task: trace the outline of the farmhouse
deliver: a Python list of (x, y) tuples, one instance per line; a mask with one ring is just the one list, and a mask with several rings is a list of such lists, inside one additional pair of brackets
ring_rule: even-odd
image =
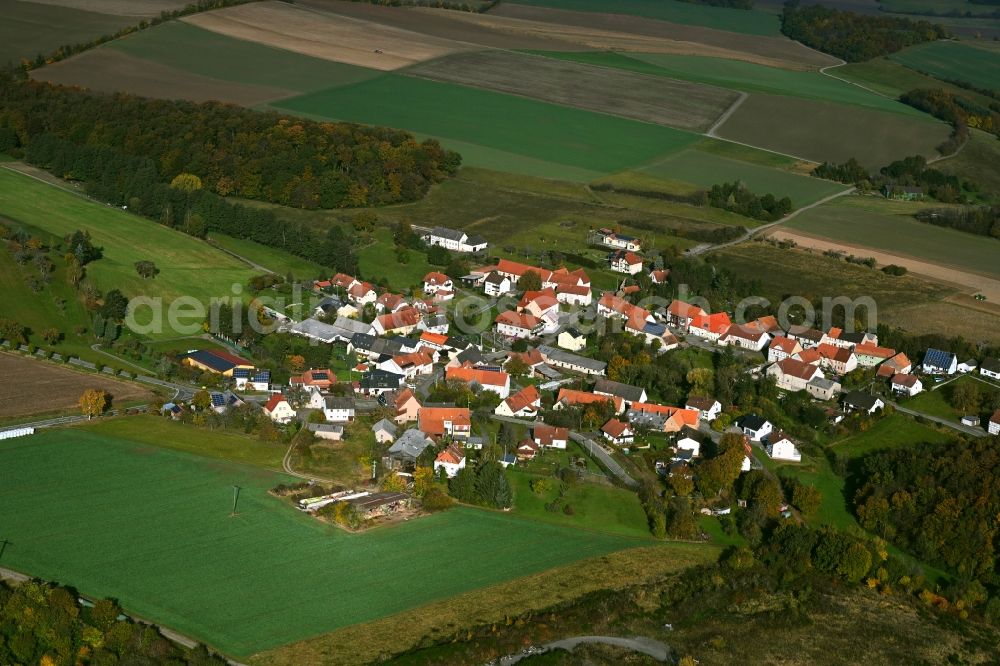
[(497, 315), (495, 319), (495, 326), (498, 334), (511, 339), (521, 339), (533, 337), (541, 333), (545, 323), (534, 315), (512, 311), (506, 311)]
[(635, 402), (646, 402), (647, 398), (645, 389), (641, 387), (633, 386), (603, 378), (599, 378), (596, 382), (594, 387), (593, 392), (598, 395), (616, 396), (622, 399), (626, 407)]
[(566, 449), (568, 444), (569, 434), (568, 428), (555, 427), (546, 425), (536, 425), (533, 429), (533, 441), (540, 447), (545, 447), (561, 449)]
[(796, 340), (782, 336), (776, 336), (771, 340), (768, 350), (768, 362), (775, 362), (783, 360), (801, 352), (802, 350), (801, 344)]
[(783, 431), (780, 431), (768, 437), (765, 450), (771, 459), (801, 462), (801, 454), (791, 439)]
[(643, 268), (643, 260), (641, 256), (630, 251), (618, 250), (608, 255), (608, 260), (611, 270), (617, 272), (631, 275), (635, 275), (641, 272)]
[(443, 407), (424, 407), (419, 410), (418, 420), (419, 429), (431, 437), (440, 438), (446, 435), (456, 439), (468, 439), (471, 433), (471, 414), (469, 408)]
[(471, 236), (464, 232), (443, 227), (435, 227), (423, 236), (423, 240), (429, 245), (437, 245), (452, 251), (466, 253), (474, 253), (486, 251), (488, 244), (486, 239), (481, 236), (475, 235)]
[(182, 363), (203, 371), (228, 377), (232, 377), (235, 370), (240, 369), (252, 370), (254, 366), (250, 361), (222, 350), (195, 350), (189, 352), (182, 357)]
[(923, 391), (922, 383), (916, 375), (910, 374), (897, 374), (891, 380), (891, 389), (897, 393), (909, 396), (914, 396)]
[(548, 345), (541, 345), (537, 348), (548, 365), (587, 375), (604, 375), (607, 363), (570, 353)]
[(505, 399), (509, 396), (510, 380), (508, 373), (474, 368), (457, 367), (446, 369), (446, 381), (459, 381), (479, 386), (484, 390), (491, 391), (499, 395), (501, 399)]
[(685, 409), (698, 411), (701, 419), (710, 422), (715, 420), (721, 414), (722, 406), (717, 400), (709, 397), (702, 397), (695, 396), (689, 397), (685, 405)]
[(869, 414), (873, 414), (878, 410), (884, 409), (885, 404), (882, 399), (860, 391), (852, 391), (845, 396), (843, 400), (843, 405), (846, 411), (861, 411)]
[(928, 374), (943, 374), (950, 375), (956, 373), (958, 363), (955, 354), (932, 348), (926, 352), (923, 362), (923, 371)]
[(537, 415), (541, 403), (541, 399), (537, 389), (533, 385), (529, 385), (500, 403), (495, 410), (495, 414), (503, 416), (516, 417), (524, 417), (531, 418)]
[(453, 443), (438, 454), (434, 462), (434, 467), (435, 473), (442, 469), (449, 478), (454, 477), (466, 464), (466, 459), (465, 452), (457, 445)]
[(773, 429), (773, 425), (767, 420), (755, 414), (750, 414), (741, 417), (735, 421), (736, 427), (746, 436), (755, 441), (761, 441), (769, 435)]
[(612, 418), (602, 428), (602, 432), (605, 438), (615, 445), (621, 446), (633, 443), (635, 434), (629, 423)]
[(296, 415), (296, 413), (287, 400), (282, 394), (273, 394), (263, 407), (264, 412), (272, 421), (283, 424), (289, 423)]

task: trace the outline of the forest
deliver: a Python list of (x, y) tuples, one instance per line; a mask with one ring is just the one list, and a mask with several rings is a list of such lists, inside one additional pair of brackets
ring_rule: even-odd
[(940, 226), (952, 228), (965, 232), (1000, 239), (1000, 206), (980, 206), (978, 207), (970, 207), (958, 210), (952, 209), (927, 209), (919, 211), (914, 217), (920, 221)]
[(791, 0), (785, 3), (781, 17), (781, 31), (785, 35), (808, 46), (840, 58), (848, 62), (860, 62), (891, 54), (913, 45), (945, 38), (948, 32), (940, 25), (897, 17), (864, 15), (817, 5), (800, 6), (798, 0)]
[(46, 665), (84, 663), (112, 666), (118, 664), (171, 664), (177, 666), (224, 666), (227, 662), (219, 656), (210, 654), (203, 646), (188, 650), (164, 638), (155, 627), (123, 619), (121, 608), (112, 600), (102, 599), (90, 606), (81, 606), (74, 591), (67, 588), (36, 581), (25, 582), (13, 587), (0, 580), (0, 664), (39, 664)]
[(856, 513), (863, 526), (924, 560), (952, 571), (962, 579), (979, 583), (984, 601), (988, 590), (992, 590), (993, 602), (999, 612), (997, 555), (1000, 539), (997, 511), (1000, 506), (1000, 484), (995, 483), (1000, 471), (1000, 448), (996, 437), (963, 440), (942, 445), (917, 445), (877, 452), (863, 459), (857, 476), (858, 488), (855, 498)]
[(969, 127), (980, 129), (1000, 137), (1000, 102), (992, 102), (987, 108), (966, 97), (938, 89), (915, 89), (900, 95), (900, 101), (953, 125), (956, 135), (963, 139), (967, 138)]
[[(419, 143), (406, 131), (344, 123), (318, 122), (214, 102), (196, 103), (178, 100), (154, 100), (122, 94), (103, 95), (31, 81), (8, 80), (0, 84), (0, 129), (0, 140), (7, 144), (0, 147), (16, 154), (40, 137), (50, 135), (75, 146), (92, 148), (97, 152), (79, 154), (76, 161), (63, 167), (94, 169), (78, 160), (101, 158), (101, 151), (115, 151), (126, 157), (151, 160), (158, 180), (168, 183), (182, 173), (196, 176), (204, 189), (222, 196), (233, 196), (307, 209), (370, 206), (419, 200), (434, 183), (456, 172), (461, 157), (430, 139)], [(78, 175), (71, 170), (55, 175), (75, 179)]]

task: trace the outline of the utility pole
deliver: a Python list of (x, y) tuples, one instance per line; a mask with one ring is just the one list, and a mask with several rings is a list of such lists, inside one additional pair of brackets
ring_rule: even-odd
[(237, 505), (240, 492), (243, 489), (237, 485), (233, 485), (234, 492), (233, 503), (233, 507), (232, 511), (231, 516), (237, 516)]
[(2, 559), (4, 553), (7, 546), (13, 543), (6, 539), (2, 539), (4, 540), (0, 540), (0, 559)]

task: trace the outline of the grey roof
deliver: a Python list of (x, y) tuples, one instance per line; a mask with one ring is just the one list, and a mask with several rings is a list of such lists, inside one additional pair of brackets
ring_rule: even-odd
[(379, 369), (373, 369), (363, 375), (359, 383), (362, 389), (394, 389), (400, 387), (405, 376)]
[(395, 435), (397, 431), (397, 425), (388, 419), (381, 419), (372, 426), (371, 430), (374, 432), (384, 431), (389, 433)]
[(604, 378), (599, 378), (594, 387), (594, 393), (602, 393), (620, 397), (629, 402), (638, 402), (642, 400), (644, 389), (640, 387), (629, 385)]
[(484, 356), (481, 350), (473, 346), (471, 346), (456, 355), (456, 360), (460, 363), (470, 362), (477, 363), (484, 361)]
[(562, 379), (563, 375), (555, 369), (548, 365), (543, 363), (534, 367), (533, 369), (535, 373), (542, 376), (544, 379), (555, 380)]
[(379, 354), (395, 355), (401, 352), (405, 346), (398, 338), (382, 338), (366, 333), (358, 333), (351, 337), (350, 344), (353, 349)]
[(844, 404), (860, 409), (869, 411), (875, 407), (876, 403), (879, 399), (869, 394), (859, 391), (853, 391), (844, 396), (843, 400)]
[(481, 235), (475, 234), (467, 236), (466, 244), (471, 245), (476, 245), (487, 244), (487, 239)]
[(788, 331), (788, 337), (802, 338), (814, 341), (821, 341), (824, 335), (823, 332), (812, 328), (800, 325), (792, 325)]
[(866, 332), (841, 332), (837, 339), (853, 344), (860, 344), (864, 342), (867, 336)]
[(808, 385), (812, 385), (817, 387), (822, 390), (829, 390), (840, 384), (837, 381), (821, 377), (816, 377), (808, 382)]
[(308, 423), (307, 428), (312, 432), (327, 432), (343, 434), (344, 428), (342, 425), (319, 423)]
[(627, 421), (633, 425), (646, 427), (650, 429), (662, 429), (667, 419), (666, 414), (652, 412), (638, 411), (630, 408), (626, 414)]
[(403, 460), (415, 461), (426, 448), (435, 444), (427, 435), (418, 429), (410, 429), (402, 433), (387, 450), (390, 457)]
[(430, 235), (448, 239), (459, 243), (466, 234), (462, 231), (438, 226), (433, 228), (430, 232)]
[(984, 370), (996, 373), (1000, 372), (1000, 359), (996, 358), (986, 358), (980, 366), (980, 370)]
[(337, 317), (334, 324), (326, 324), (316, 319), (310, 318), (294, 324), (290, 330), (295, 333), (320, 340), (329, 343), (339, 340), (347, 342), (357, 333), (368, 333), (372, 325), (345, 317)]
[(555, 347), (547, 345), (539, 345), (538, 350), (546, 360), (552, 359), (553, 361), (581, 367), (594, 372), (603, 372), (608, 365), (604, 362), (570, 353)]
[(496, 285), (500, 285), (503, 281), (509, 279), (495, 271), (493, 271), (485, 278), (485, 282)]
[(332, 296), (327, 296), (320, 300), (316, 307), (320, 309), (324, 312), (328, 312), (339, 309), (342, 305), (341, 301), (338, 297)]
[(741, 429), (747, 428), (755, 432), (761, 429), (768, 421), (764, 418), (755, 414), (749, 414), (737, 419), (736, 424)]
[(327, 396), (325, 399), (326, 408), (331, 409), (355, 409), (355, 400), (351, 397), (347, 397)]
[(567, 327), (563, 332), (564, 332), (575, 338), (585, 337), (577, 328), (573, 327)]

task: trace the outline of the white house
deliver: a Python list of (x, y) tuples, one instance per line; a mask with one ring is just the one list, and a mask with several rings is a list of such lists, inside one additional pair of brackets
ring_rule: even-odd
[(722, 408), (721, 403), (714, 399), (709, 397), (689, 397), (685, 405), (686, 409), (698, 411), (702, 420), (709, 422), (714, 421), (721, 414)]
[(610, 229), (603, 228), (596, 231), (594, 235), (596, 242), (612, 248), (636, 252), (641, 251), (641, 243), (640, 239), (622, 234), (617, 233)]
[(988, 433), (991, 435), (1000, 435), (1000, 408), (990, 417), (988, 424)]
[(805, 390), (810, 382), (817, 378), (823, 378), (823, 373), (816, 365), (808, 364), (794, 358), (785, 358), (769, 366), (766, 372), (767, 376), (775, 379), (777, 387), (783, 390), (795, 392)]
[(288, 423), (296, 416), (296, 412), (281, 393), (272, 395), (264, 406), (263, 411), (275, 422), (284, 424)]
[(576, 352), (580, 351), (586, 347), (586, 336), (581, 333), (575, 328), (568, 328), (559, 333), (557, 340), (557, 345), (562, 348), (571, 351)]
[(503, 416), (530, 418), (536, 416), (540, 407), (541, 400), (540, 395), (534, 385), (528, 385), (513, 395), (502, 401), (495, 409), (495, 414)]
[(853, 391), (845, 396), (843, 400), (843, 405), (846, 411), (862, 411), (869, 414), (873, 414), (878, 410), (884, 409), (885, 404), (882, 399), (860, 391)]
[(484, 291), (487, 295), (497, 297), (508, 293), (513, 292), (514, 282), (507, 276), (494, 271), (484, 278), (483, 285)]
[(425, 294), (435, 294), (440, 291), (453, 292), (454, 288), (453, 281), (446, 275), (442, 273), (433, 271), (424, 276), (423, 285), (423, 290)]
[(434, 470), (436, 474), (440, 469), (444, 469), (447, 476), (450, 478), (454, 477), (458, 472), (466, 466), (466, 459), (465, 452), (457, 445), (453, 443), (438, 454), (434, 462)]
[(791, 439), (781, 431), (768, 438), (766, 449), (768, 456), (776, 460), (785, 460), (797, 462), (801, 462), (801, 454)]
[(979, 369), (980, 375), (994, 379), (1000, 379), (1000, 359), (994, 358), (989, 358), (984, 360)]
[(770, 341), (768, 352), (768, 361), (773, 363), (783, 360), (801, 352), (802, 350), (801, 344), (796, 340), (782, 336), (776, 336)]
[(333, 423), (354, 421), (355, 416), (355, 404), (353, 398), (348, 397), (326, 396), (324, 400), (323, 412), (327, 422)]
[(602, 432), (605, 438), (615, 445), (621, 446), (633, 443), (635, 434), (629, 423), (613, 418), (602, 427)]
[(977, 367), (977, 362), (973, 359), (968, 359), (968, 360), (961, 362), (957, 364), (957, 371), (964, 374), (965, 373), (973, 372)]
[(926, 353), (923, 362), (923, 371), (928, 374), (944, 374), (949, 375), (954, 374), (957, 370), (958, 363), (955, 354), (931, 348)]
[(891, 381), (891, 388), (894, 392), (911, 396), (916, 395), (923, 391), (922, 381), (916, 376), (911, 374), (896, 374)]
[(496, 333), (508, 338), (529, 338), (538, 335), (544, 327), (545, 323), (540, 319), (531, 314), (512, 311), (506, 311), (499, 314), (495, 319)]
[(761, 351), (768, 345), (771, 336), (767, 333), (752, 327), (733, 324), (727, 330), (718, 340), (719, 344), (725, 346), (733, 345), (751, 351)]
[(756, 415), (751, 414), (738, 418), (735, 424), (740, 430), (745, 435), (754, 441), (761, 441), (769, 435), (773, 430), (773, 425), (765, 419)]
[(374, 424), (371, 429), (375, 436), (376, 441), (380, 443), (386, 443), (394, 441), (396, 437), (398, 429), (395, 423), (387, 419), (382, 419)]
[(611, 270), (617, 272), (631, 275), (635, 275), (641, 272), (643, 268), (643, 258), (631, 251), (619, 250), (609, 254), (608, 259)]
[(508, 373), (469, 367), (451, 367), (446, 369), (445, 377), (446, 381), (458, 381), (478, 385), (484, 390), (489, 390), (499, 395), (501, 399), (505, 399), (509, 396), (510, 386), (510, 379)]
[(429, 245), (437, 245), (456, 252), (471, 253), (485, 251), (488, 245), (486, 239), (481, 236), (475, 235), (471, 236), (462, 231), (441, 227), (435, 227), (423, 236), (423, 240)]
[(685, 437), (676, 442), (676, 449), (690, 451), (692, 457), (698, 457), (700, 454), (700, 443), (699, 441), (689, 437)]
[(536, 425), (533, 429), (533, 441), (540, 447), (546, 447), (566, 450), (569, 436), (568, 428), (563, 428), (544, 425)]

